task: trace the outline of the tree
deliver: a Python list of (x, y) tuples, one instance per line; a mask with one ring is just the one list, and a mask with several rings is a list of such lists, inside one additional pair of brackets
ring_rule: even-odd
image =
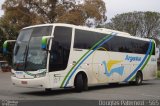
[(131, 12), (127, 13), (121, 14), (115, 16), (115, 17), (110, 20), (112, 21), (108, 23), (104, 26), (108, 28), (117, 30), (127, 32), (131, 34), (133, 36), (135, 36), (144, 37), (157, 39), (158, 34), (160, 26), (160, 13), (154, 12)]
[[(16, 9), (16, 8), (23, 13), (28, 16), (32, 16), (32, 14), (34, 14), (38, 16), (39, 18), (40, 16), (42, 20), (40, 21), (47, 22), (45, 23), (50, 22), (50, 23), (54, 22), (55, 15), (56, 17), (55, 11), (57, 0), (6, 0), (2, 7), (5, 11), (5, 13), (11, 9), (13, 8)], [(35, 20), (33, 16), (32, 19), (33, 20)], [(35, 19), (38, 20), (40, 19)], [(20, 7), (22, 8), (19, 8)]]
[(4, 15), (0, 20), (0, 25), (5, 33), (8, 39), (15, 39), (17, 36), (20, 29), (24, 27), (36, 24), (51, 23), (57, 22), (64, 23), (79, 25), (95, 26), (99, 24), (102, 24), (107, 19), (105, 15), (106, 11), (105, 4), (102, 0), (84, 0), (86, 1), (80, 0), (81, 1), (73, 0), (6, 0), (3, 5), (2, 7), (4, 11)]
[[(5, 38), (4, 37), (4, 33), (2, 29), (0, 27), (0, 45), (4, 45), (3, 44), (3, 42)], [(3, 50), (2, 46), (0, 46), (0, 53), (2, 53), (2, 48)]]
[(78, 0), (6, 0), (3, 5), (2, 7), (5, 12), (4, 16), (0, 19), (0, 24), (1, 28), (5, 34), (6, 38), (9, 39), (16, 39), (17, 36), (20, 29), (24, 27), (36, 24), (51, 23), (57, 22), (78, 25), (97, 26), (95, 25), (101, 24), (107, 19), (105, 15), (106, 11), (105, 4), (102, 0), (84, 0), (86, 1), (81, 0), (77, 1)]
[[(52, 12), (52, 11), (55, 7), (56, 3), (57, 0), (48, 0), (48, 2), (46, 2), (43, 0), (40, 1), (40, 2), (33, 0), (6, 0), (3, 5), (3, 9), (5, 12), (4, 16), (0, 19), (0, 25), (5, 33), (8, 39), (15, 39), (17, 37), (19, 30), (23, 28), (24, 27), (36, 24), (51, 22), (53, 22), (53, 16), (55, 16), (54, 11)], [(51, 15), (51, 11), (52, 13)]]
[[(70, 24), (79, 25), (95, 26), (99, 24), (101, 24), (107, 19), (105, 15), (106, 11), (105, 4), (102, 0), (5, 0), (4, 5), (3, 3), (2, 9), (4, 10), (4, 14), (0, 20), (0, 29), (2, 30), (3, 34), (2, 34), (4, 38), (8, 39), (16, 39), (20, 30), (24, 27), (37, 24), (52, 23), (57, 22), (62, 23), (66, 23)], [(4, 39), (3, 40), (0, 42), (4, 42)], [(2, 43), (0, 46), (2, 47)]]
[(72, 24), (79, 25), (85, 25), (90, 27), (92, 26), (96, 26), (100, 24), (103, 24), (106, 20), (107, 19), (106, 14), (105, 16), (106, 10), (105, 3), (101, 0), (86, 0), (82, 3), (77, 3), (76, 0), (72, 0), (68, 1), (69, 0), (63, 0), (62, 2), (58, 4), (56, 9), (57, 13), (57, 15), (56, 22), (60, 22)]

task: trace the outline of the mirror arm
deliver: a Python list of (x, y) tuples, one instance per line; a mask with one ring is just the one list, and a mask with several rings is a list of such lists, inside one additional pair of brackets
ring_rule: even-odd
[(50, 36), (43, 36), (42, 39), (42, 43), (41, 48), (47, 51), (50, 51), (46, 49), (47, 47), (47, 45), (48, 41), (46, 41), (54, 38)]
[(3, 44), (3, 52), (4, 54), (7, 53), (7, 47), (8, 43), (16, 42), (16, 40), (6, 40)]

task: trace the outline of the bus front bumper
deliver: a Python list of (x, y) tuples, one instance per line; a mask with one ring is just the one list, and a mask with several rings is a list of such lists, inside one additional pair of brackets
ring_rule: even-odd
[(40, 78), (26, 79), (22, 79), (12, 76), (11, 77), (11, 78), (13, 85), (21, 87), (27, 87), (31, 88), (29, 87), (34, 88), (48, 88), (46, 86), (46, 82), (47, 82), (45, 77)]

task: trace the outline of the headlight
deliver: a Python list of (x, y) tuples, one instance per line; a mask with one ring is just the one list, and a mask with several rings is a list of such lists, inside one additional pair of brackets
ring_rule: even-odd
[(12, 69), (11, 70), (11, 75), (12, 77), (16, 77), (15, 71)]
[(45, 77), (46, 76), (46, 72), (42, 72), (44, 73), (39, 73), (34, 76), (36, 78)]

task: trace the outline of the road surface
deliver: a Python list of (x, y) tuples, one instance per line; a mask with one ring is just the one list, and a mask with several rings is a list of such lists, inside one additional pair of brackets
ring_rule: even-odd
[(10, 73), (6, 73), (0, 72), (0, 100), (148, 100), (153, 99), (160, 100), (160, 80), (156, 79), (157, 80), (144, 81), (143, 85), (139, 86), (135, 86), (127, 84), (111, 85), (107, 85), (92, 87), (89, 88), (89, 90), (81, 93), (77, 93), (72, 89), (56, 89), (52, 91), (49, 93), (44, 92), (44, 90), (43, 89), (33, 88), (26, 88), (16, 87), (12, 85), (10, 77), (11, 74)]

